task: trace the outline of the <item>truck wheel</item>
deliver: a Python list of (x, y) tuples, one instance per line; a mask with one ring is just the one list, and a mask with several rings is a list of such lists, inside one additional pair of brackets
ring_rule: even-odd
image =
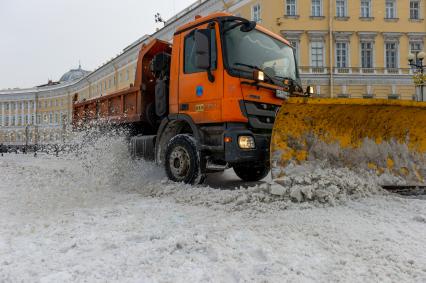
[(234, 165), (233, 169), (237, 176), (244, 181), (254, 182), (255, 181), (259, 181), (266, 177), (268, 174), (270, 170), (269, 166), (263, 165), (249, 165), (243, 164), (245, 165)]
[(196, 142), (192, 136), (183, 134), (174, 137), (169, 143), (166, 150), (165, 159), (165, 167), (166, 173), (169, 179), (175, 182), (182, 182), (195, 185), (203, 182), (205, 178), (205, 174), (202, 174), (200, 158), (196, 148)]

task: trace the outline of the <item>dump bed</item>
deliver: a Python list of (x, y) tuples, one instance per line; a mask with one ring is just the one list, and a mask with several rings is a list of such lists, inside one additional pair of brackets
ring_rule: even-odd
[(166, 42), (158, 40), (153, 40), (152, 42), (142, 47), (138, 57), (137, 67), (135, 77), (135, 83), (124, 89), (115, 91), (109, 94), (78, 101), (78, 93), (74, 96), (73, 111), (73, 123), (74, 127), (80, 127), (92, 123), (98, 123), (105, 124), (109, 123), (116, 124), (127, 124), (141, 122), (145, 122), (147, 118), (146, 112), (149, 105), (154, 102), (155, 84), (155, 80), (150, 70), (149, 65), (153, 57), (157, 54), (163, 52), (171, 53), (171, 45)]

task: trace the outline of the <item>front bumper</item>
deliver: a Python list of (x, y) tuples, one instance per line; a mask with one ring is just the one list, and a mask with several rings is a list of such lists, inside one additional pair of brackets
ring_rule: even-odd
[[(224, 136), (232, 139), (232, 141), (225, 144), (225, 161), (231, 164), (245, 163), (249, 162), (254, 163), (268, 163), (270, 154), (270, 146), (271, 134), (256, 134), (251, 131), (247, 129), (231, 129), (226, 130)], [(238, 144), (238, 138), (241, 136), (253, 136), (255, 140), (256, 148), (248, 150), (246, 149), (241, 149)]]

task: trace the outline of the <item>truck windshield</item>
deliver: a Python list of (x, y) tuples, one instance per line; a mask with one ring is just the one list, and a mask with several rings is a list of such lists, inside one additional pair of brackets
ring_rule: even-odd
[(250, 66), (258, 68), (264, 71), (268, 77), (281, 81), (285, 78), (290, 79), (298, 83), (299, 81), (297, 68), (296, 66), (294, 53), (292, 48), (283, 42), (272, 37), (258, 30), (254, 29), (248, 32), (241, 31), (240, 28), (235, 28), (226, 32), (224, 36), (225, 53), (227, 62), (231, 72), (235, 75), (251, 78), (253, 70)]

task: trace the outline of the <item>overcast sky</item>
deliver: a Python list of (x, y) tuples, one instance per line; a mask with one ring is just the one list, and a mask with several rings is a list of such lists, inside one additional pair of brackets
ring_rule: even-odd
[(120, 52), (127, 46), (145, 34), (153, 33), (157, 27), (163, 26), (154, 22), (154, 13), (159, 12), (166, 20), (195, 1), (191, 0), (46, 0), (0, 0), (0, 88), (29, 87), (46, 83), (48, 79), (59, 80), (62, 74), (73, 68), (77, 68), (80, 59), (83, 69), (93, 70), (106, 61)]

